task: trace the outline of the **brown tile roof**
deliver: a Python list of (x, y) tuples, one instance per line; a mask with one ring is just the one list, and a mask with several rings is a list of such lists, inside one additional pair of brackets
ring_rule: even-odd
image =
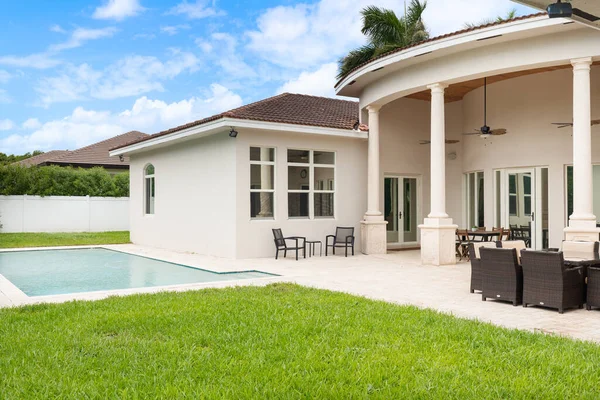
[[(298, 94), (283, 93), (279, 95), (272, 97), (206, 118), (157, 133), (128, 144), (129, 145), (180, 131), (224, 118), (228, 118), (299, 125), (354, 130), (359, 119), (359, 102)], [(115, 146), (112, 150), (127, 146), (123, 145)]]
[(64, 150), (52, 150), (23, 160), (13, 163), (18, 164), (24, 166), (31, 166), (40, 165), (45, 163), (51, 160), (63, 156), (70, 151)]
[(541, 12), (539, 13), (531, 14), (513, 18), (508, 20), (496, 21), (482, 25), (468, 28), (434, 37), (414, 44), (389, 51), (359, 65), (351, 70), (339, 79), (335, 85), (337, 88), (345, 78), (357, 70), (377, 60), (388, 56), (397, 53), (428, 43), (467, 33), (478, 30), (523, 20), (535, 18), (547, 15), (547, 12)]
[(122, 162), (118, 157), (109, 157), (109, 150), (115, 147), (121, 147), (149, 136), (144, 133), (136, 131), (131, 131), (105, 140), (67, 153), (61, 156), (48, 161), (48, 164), (59, 165), (63, 165), (84, 166), (88, 167), (92, 166), (117, 167), (128, 167), (130, 161), (126, 156)]

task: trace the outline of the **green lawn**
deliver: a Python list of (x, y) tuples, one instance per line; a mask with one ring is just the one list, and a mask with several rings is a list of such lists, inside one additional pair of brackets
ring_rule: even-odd
[(428, 311), (287, 284), (277, 284), (262, 288), (250, 287), (112, 298), (96, 302), (75, 302), (59, 305), (42, 305), (0, 310), (0, 391), (2, 399), (43, 398), (164, 398), (210, 398), (345, 399), (368, 398), (397, 399), (403, 398), (470, 399), (509, 398), (598, 398), (600, 394), (600, 346), (566, 339), (508, 330)]
[(0, 233), (0, 248), (13, 248), (36, 247), (86, 245), (121, 244), (130, 242), (129, 231), (120, 231), (118, 232), (94, 232), (72, 233)]

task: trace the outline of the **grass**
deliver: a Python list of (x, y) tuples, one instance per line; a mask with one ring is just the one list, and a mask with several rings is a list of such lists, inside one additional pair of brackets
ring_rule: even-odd
[(119, 231), (117, 232), (93, 232), (71, 233), (0, 233), (0, 248), (14, 248), (37, 247), (88, 245), (121, 244), (130, 242), (129, 231)]
[(0, 391), (2, 399), (41, 398), (190, 398), (270, 398), (285, 399), (330, 398), (350, 399), (363, 398), (448, 398), (465, 399), (498, 398), (599, 398), (600, 347), (589, 343), (505, 329), (424, 310), (287, 284), (275, 284), (264, 288), (250, 287), (112, 298), (102, 301), (30, 306), (0, 310)]

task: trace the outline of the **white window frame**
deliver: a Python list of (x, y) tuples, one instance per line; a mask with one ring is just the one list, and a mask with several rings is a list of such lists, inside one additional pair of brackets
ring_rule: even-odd
[[(145, 216), (151, 216), (155, 215), (156, 209), (156, 183), (155, 176), (156, 168), (153, 163), (149, 163), (144, 166), (143, 172), (144, 176), (144, 185), (143, 208)], [(150, 182), (151, 180), (154, 190), (154, 194), (152, 204), (152, 211), (148, 210), (148, 189)], [(147, 173), (147, 170), (151, 165), (154, 169), (154, 173), (150, 174)]]
[[(308, 163), (303, 163), (287, 162), (287, 176), (288, 180), (287, 189), (287, 193), (308, 193), (308, 197), (309, 211), (308, 216), (303, 216), (291, 217), (289, 214), (289, 196), (286, 196), (288, 200), (287, 214), (289, 220), (295, 220), (336, 219), (337, 209), (337, 197), (336, 193), (338, 184), (337, 175), (337, 152), (332, 150), (308, 149), (295, 147), (286, 149), (286, 157), (287, 159), (289, 150), (300, 151), (309, 151), (309, 157)], [(289, 167), (296, 167), (308, 169), (309, 183), (309, 189), (289, 189)], [(315, 208), (314, 200), (315, 194), (333, 194), (333, 216), (315, 216)], [(324, 183), (325, 189), (316, 189), (314, 177), (315, 168), (328, 168), (333, 169), (333, 181), (329, 180)], [(324, 152), (333, 154), (333, 164), (314, 164), (314, 152)], [(333, 184), (333, 189), (328, 188)]]
[[(272, 193), (273, 197), (273, 207), (272, 211), (273, 215), (272, 217), (252, 217), (250, 212), (250, 217), (251, 221), (272, 221), (276, 219), (276, 177), (277, 169), (276, 165), (277, 157), (277, 148), (271, 146), (252, 145), (248, 147), (248, 156), (250, 160), (249, 176), (250, 182), (250, 193)], [(273, 166), (273, 189), (251, 189), (251, 183), (252, 165), (260, 165), (258, 166), (268, 165)], [(254, 161), (250, 159), (251, 148), (266, 149), (273, 149), (273, 161)]]
[[(478, 177), (479, 174), (483, 174), (483, 184), (485, 188), (485, 173), (481, 169), (476, 171), (467, 172), (463, 174), (464, 189), (463, 193), (465, 201), (464, 202), (464, 222), (468, 229), (471, 229), (479, 221), (479, 204), (485, 197), (481, 198), (479, 195), (480, 183)], [(473, 221), (470, 221), (470, 212), (472, 206), (470, 196), (471, 185), (470, 180), (471, 175), (474, 177), (474, 210)]]

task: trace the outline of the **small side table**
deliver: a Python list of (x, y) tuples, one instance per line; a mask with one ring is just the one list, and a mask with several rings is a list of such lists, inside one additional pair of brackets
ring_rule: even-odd
[(322, 242), (320, 241), (306, 241), (306, 245), (307, 245), (309, 252), (308, 250), (309, 257), (313, 256), (315, 253), (316, 244), (319, 244), (320, 253), (319, 256), (322, 256)]

